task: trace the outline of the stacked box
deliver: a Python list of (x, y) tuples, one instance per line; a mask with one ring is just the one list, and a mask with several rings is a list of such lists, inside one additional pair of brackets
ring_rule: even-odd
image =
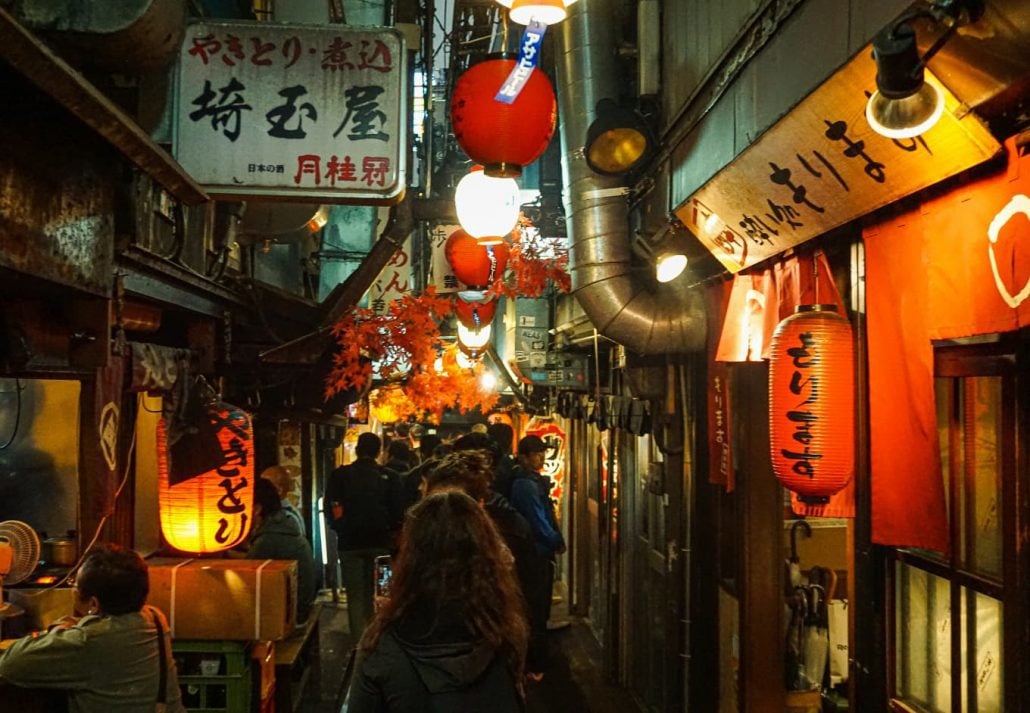
[(149, 561), (150, 575), (150, 593), (148, 602), (166, 613), (173, 639), (205, 640), (268, 641), (281, 639), (293, 631), (296, 617), (297, 575), (296, 561), (290, 560), (251, 560), (155, 558)]

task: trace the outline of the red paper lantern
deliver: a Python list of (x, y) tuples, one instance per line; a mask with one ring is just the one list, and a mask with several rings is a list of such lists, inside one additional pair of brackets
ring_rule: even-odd
[(496, 299), (485, 302), (469, 302), (457, 296), (454, 301), (455, 313), (459, 321), (470, 329), (477, 329), (481, 326), (492, 322), (496, 311), (497, 303)]
[(834, 305), (804, 305), (777, 326), (771, 344), (770, 373), (770, 424), (772, 467), (775, 474), (785, 487), (798, 494), (804, 502), (824, 503), (851, 481), (854, 471), (854, 368), (853, 337), (849, 320), (836, 312)]
[(157, 435), (159, 516), (163, 535), (171, 546), (183, 552), (210, 553), (225, 550), (244, 542), (251, 528), (253, 512), (254, 459), (251, 417), (241, 409), (225, 403), (213, 403), (208, 410), (208, 417), (216, 428), (224, 462), (219, 467), (175, 484), (170, 483), (170, 467), (165, 420), (158, 420)]
[(457, 229), (450, 236), (445, 245), (445, 256), (457, 279), (471, 288), (486, 290), (502, 275), (509, 253), (508, 244), (482, 245), (463, 230)]
[(556, 117), (556, 103), (554, 91), (549, 80), (543, 72), (534, 70), (513, 104), (497, 101), (495, 97), (516, 64), (516, 60), (501, 54), (475, 64), (457, 79), (451, 102), (451, 116), (453, 132), (458, 143), (474, 163), (483, 164), (486, 175), (502, 177), (519, 177), (523, 167), (531, 163), (543, 153), (554, 133)]

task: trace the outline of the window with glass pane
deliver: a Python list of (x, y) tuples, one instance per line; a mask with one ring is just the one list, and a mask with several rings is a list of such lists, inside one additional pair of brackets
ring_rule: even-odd
[(1003, 710), (1003, 597), (1005, 592), (1003, 474), (1012, 471), (1015, 435), (1012, 415), (1014, 400), (1012, 360), (999, 355), (985, 355), (983, 348), (948, 349), (937, 354), (935, 392), (943, 480), (947, 501), (952, 550), (950, 555), (914, 549), (897, 550), (893, 573), (893, 598), (894, 696), (912, 709), (934, 713), (949, 713)]

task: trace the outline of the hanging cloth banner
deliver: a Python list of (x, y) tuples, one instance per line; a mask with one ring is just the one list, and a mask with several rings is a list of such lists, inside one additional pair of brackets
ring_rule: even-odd
[(733, 468), (730, 423), (730, 366), (725, 362), (716, 361), (716, 354), (721, 332), (714, 327), (722, 321), (728, 307), (731, 293), (736, 284), (736, 280), (712, 285), (706, 292), (708, 314), (718, 314), (721, 320), (709, 320), (710, 328), (708, 336), (708, 371), (706, 395), (707, 401), (709, 468), (708, 482), (724, 486), (726, 493), (735, 490), (735, 474)]
[(1030, 324), (1030, 156), (1011, 139), (1008, 144), (1008, 170), (964, 186), (865, 231), (868, 306), (872, 504), (872, 540), (879, 544), (920, 547), (948, 553), (949, 540), (937, 429), (933, 375), (932, 339), (947, 339), (1018, 330)]
[(528, 81), (532, 73), (539, 63), (539, 54), (547, 26), (533, 19), (527, 26), (523, 34), (517, 61), (515, 66), (496, 95), (495, 100), (509, 105), (513, 104)]

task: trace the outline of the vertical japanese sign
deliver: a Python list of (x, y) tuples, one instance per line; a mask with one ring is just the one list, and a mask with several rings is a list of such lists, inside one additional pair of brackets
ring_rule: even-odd
[(535, 435), (541, 438), (547, 447), (546, 457), (541, 473), (552, 481), (550, 496), (561, 514), (561, 505), (565, 491), (566, 461), (566, 433), (557, 422), (549, 419), (539, 419), (534, 417), (527, 425), (524, 431), (525, 435)]
[(173, 134), (175, 156), (185, 169), (212, 194), (227, 196), (301, 196), (336, 202), (395, 203), (401, 199), (405, 188), (407, 152), (407, 87), (406, 54), (401, 34), (391, 28), (345, 28), (274, 25), (267, 23), (210, 23), (190, 24), (180, 52)]
[(393, 256), (367, 291), (368, 307), (378, 315), (386, 314), (389, 310), (390, 303), (411, 291), (411, 237), (409, 236)]
[(445, 250), (446, 241), (454, 231), (460, 229), (460, 225), (437, 224), (431, 229), (430, 234), (432, 257), (432, 264), (431, 281), (439, 294), (456, 292), (464, 287), (456, 277), (451, 266), (446, 257)]
[(736, 159), (675, 210), (677, 216), (730, 272), (737, 272), (854, 219), (987, 160), (1001, 150), (998, 143), (972, 113), (963, 113), (957, 99), (927, 71), (926, 77), (944, 96), (946, 110), (937, 125), (925, 134), (913, 139), (891, 140), (873, 132), (864, 118), (864, 106), (875, 85), (875, 68), (868, 46), (796, 107)]

